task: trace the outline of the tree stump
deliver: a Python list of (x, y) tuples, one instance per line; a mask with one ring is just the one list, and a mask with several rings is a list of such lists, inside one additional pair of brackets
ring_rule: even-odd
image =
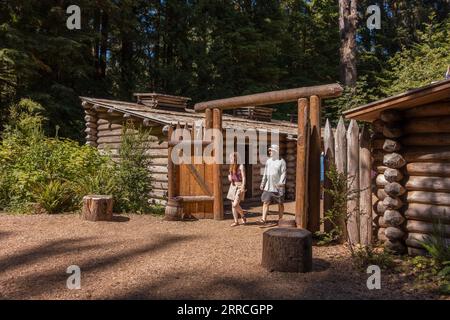
[(312, 233), (304, 229), (290, 228), (274, 228), (263, 233), (263, 239), (262, 266), (270, 271), (293, 272), (308, 272), (312, 270)]
[(111, 221), (113, 217), (113, 197), (109, 195), (88, 195), (83, 197), (82, 219), (90, 221)]

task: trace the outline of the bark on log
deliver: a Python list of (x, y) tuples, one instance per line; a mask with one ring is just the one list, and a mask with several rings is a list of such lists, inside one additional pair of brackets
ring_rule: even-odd
[(354, 244), (360, 243), (359, 220), (359, 194), (356, 192), (360, 189), (359, 170), (359, 129), (356, 120), (351, 120), (347, 133), (347, 174), (348, 180), (347, 185), (348, 191), (352, 193), (352, 198), (347, 201), (347, 211), (348, 215), (347, 224), (347, 229), (349, 241)]
[(446, 177), (450, 177), (450, 163), (444, 163), (422, 162), (417, 162), (413, 163), (408, 163), (406, 167), (406, 172), (411, 176)]
[[(433, 224), (432, 222), (428, 222), (416, 220), (408, 220), (406, 225), (406, 229), (410, 232), (415, 233), (432, 234), (434, 230)], [(441, 224), (442, 230), (442, 231), (445, 236), (450, 238), (450, 225), (446, 224)]]
[(385, 178), (387, 182), (398, 182), (402, 180), (403, 179), (403, 175), (401, 171), (397, 169), (389, 168), (387, 168), (384, 172), (384, 178)]
[(421, 118), (417, 118), (410, 121), (405, 122), (404, 127), (404, 132), (409, 134), (414, 133), (450, 133), (450, 117), (446, 117), (441, 117)]
[(405, 159), (408, 163), (419, 162), (448, 162), (450, 159), (450, 145), (445, 147), (418, 147), (416, 148), (412, 147), (404, 150), (404, 155)]
[(320, 197), (320, 179), (321, 137), (320, 116), (321, 102), (319, 96), (310, 96), (310, 113), (311, 133), (309, 145), (308, 182), (308, 215), (309, 213), (308, 222), (308, 230), (312, 232), (320, 231), (320, 206), (321, 202)]
[(385, 122), (389, 123), (401, 121), (403, 117), (400, 111), (392, 109), (390, 110), (385, 110), (380, 113), (380, 119)]
[[(406, 240), (406, 244), (409, 246), (416, 248), (423, 248), (422, 243), (430, 240), (430, 236), (429, 234), (419, 233), (409, 232)], [(448, 246), (450, 246), (450, 237), (446, 238), (444, 238)]]
[(406, 252), (406, 248), (402, 241), (394, 241), (387, 239), (384, 244), (386, 248), (392, 251), (397, 254), (402, 254)]
[(450, 208), (447, 206), (442, 206), (414, 203), (410, 203), (404, 215), (409, 219), (425, 221), (431, 222), (435, 220), (440, 219), (444, 223), (450, 223)]
[(427, 146), (425, 147), (434, 146), (450, 146), (450, 134), (442, 133), (424, 133), (422, 134), (412, 134), (405, 136), (401, 138), (401, 143), (405, 146)]
[(423, 191), (411, 191), (407, 193), (407, 199), (408, 203), (420, 203), (425, 204), (446, 206), (450, 206), (450, 193), (429, 192)]
[(385, 185), (384, 189), (389, 196), (396, 197), (402, 196), (406, 191), (406, 190), (402, 185), (397, 182), (392, 182)]
[(398, 126), (391, 126), (385, 125), (382, 132), (385, 137), (390, 138), (400, 138), (403, 134), (403, 130)]
[(414, 176), (410, 176), (406, 184), (406, 189), (413, 191), (423, 191), (444, 192), (450, 192), (450, 178), (440, 177), (434, 177)]
[(383, 162), (383, 164), (387, 166), (388, 167), (396, 169), (403, 167), (406, 163), (406, 161), (403, 157), (403, 156), (397, 153), (392, 153), (384, 155)]
[(399, 211), (395, 210), (386, 210), (384, 213), (383, 218), (384, 222), (389, 225), (394, 227), (398, 227), (403, 224), (403, 223), (405, 220), (404, 218)]
[(404, 116), (408, 118), (418, 118), (429, 117), (446, 116), (450, 115), (450, 104), (447, 102), (436, 102), (438, 103), (429, 104), (405, 110), (404, 112)]
[(403, 205), (402, 201), (398, 198), (388, 196), (384, 198), (383, 203), (388, 209), (400, 209)]
[(108, 195), (88, 195), (83, 197), (82, 218), (89, 221), (111, 221), (113, 216), (113, 211), (112, 213), (113, 205), (113, 197)]
[(216, 108), (224, 110), (227, 109), (234, 109), (249, 106), (256, 106), (270, 104), (275, 104), (296, 101), (301, 98), (313, 96), (317, 96), (323, 98), (340, 96), (343, 90), (341, 86), (337, 84), (331, 84), (327, 85), (315, 86), (268, 92), (243, 96), (197, 103), (194, 107), (196, 112), (203, 111), (208, 108)]
[(388, 239), (392, 241), (393, 240), (400, 240), (404, 238), (405, 234), (400, 228), (394, 227), (387, 227), (385, 231), (385, 234)]
[(308, 272), (312, 270), (312, 233), (304, 229), (292, 228), (274, 228), (263, 233), (263, 238), (262, 261), (262, 266), (270, 271), (293, 272)]
[(387, 152), (395, 152), (401, 149), (401, 145), (398, 141), (390, 139), (386, 139), (384, 142), (383, 147), (382, 149)]
[(360, 201), (359, 205), (360, 213), (360, 242), (362, 245), (369, 246), (372, 242), (372, 203), (371, 180), (371, 163), (370, 140), (370, 136), (367, 128), (363, 127), (360, 137), (360, 151), (359, 149), (360, 157), (359, 165), (360, 185)]

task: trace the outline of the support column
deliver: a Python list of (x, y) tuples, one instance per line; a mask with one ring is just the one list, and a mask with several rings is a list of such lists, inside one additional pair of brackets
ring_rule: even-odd
[[(213, 166), (213, 182), (214, 190), (213, 188), (214, 200), (213, 208), (214, 212), (214, 220), (223, 220), (224, 218), (223, 202), (222, 179), (222, 164), (215, 159)], [(222, 110), (214, 107), (213, 112), (213, 128), (217, 130), (222, 134)], [(214, 136), (214, 158), (218, 154), (223, 154), (223, 148), (221, 148), (222, 142), (221, 144), (222, 135), (218, 136), (220, 137)]]
[(168, 147), (168, 199), (173, 199), (176, 195), (176, 183), (175, 164), (173, 163), (172, 156), (173, 146), (170, 142), (172, 141), (173, 129), (174, 128), (170, 125), (169, 124), (168, 133), (168, 142), (169, 140)]
[(309, 200), (308, 209), (309, 213), (308, 224), (308, 230), (314, 234), (315, 232), (320, 231), (320, 166), (321, 144), (320, 110), (321, 102), (320, 98), (317, 96), (310, 96), (310, 112), (311, 130), (308, 175), (309, 173), (308, 190), (308, 196)]
[(308, 196), (307, 198), (308, 190), (308, 145), (310, 128), (309, 127), (309, 102), (307, 98), (298, 99), (298, 127), (297, 150), (296, 177), (296, 206), (295, 219), (298, 228), (306, 229), (308, 221)]

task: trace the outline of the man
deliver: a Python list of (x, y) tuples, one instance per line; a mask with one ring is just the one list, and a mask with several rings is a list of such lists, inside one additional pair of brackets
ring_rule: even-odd
[(267, 216), (269, 209), (270, 203), (277, 203), (279, 211), (279, 219), (283, 218), (284, 208), (284, 201), (286, 178), (286, 164), (285, 160), (280, 158), (279, 153), (279, 145), (272, 145), (269, 149), (269, 158), (266, 163), (263, 177), (260, 188), (263, 192), (261, 198), (263, 205), (262, 219), (260, 219), (260, 223), (266, 223)]

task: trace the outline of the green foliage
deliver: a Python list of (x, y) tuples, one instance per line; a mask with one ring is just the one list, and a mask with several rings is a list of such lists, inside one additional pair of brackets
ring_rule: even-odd
[(376, 265), (383, 269), (389, 269), (395, 266), (393, 256), (388, 250), (381, 248), (375, 248), (367, 246), (356, 245), (352, 251), (352, 260), (356, 268), (360, 270), (365, 270), (370, 265)]
[(348, 197), (347, 186), (347, 177), (342, 173), (338, 172), (335, 165), (332, 164), (326, 174), (327, 178), (329, 179), (331, 184), (330, 188), (325, 188), (324, 192), (330, 195), (332, 207), (325, 212), (321, 223), (331, 226), (330, 231), (326, 232), (317, 232), (316, 234), (321, 240), (317, 243), (320, 245), (326, 245), (341, 240), (344, 234), (343, 226), (342, 222), (346, 220), (347, 212), (347, 201)]
[(129, 122), (124, 127), (121, 145), (119, 153), (120, 157), (120, 165), (116, 166), (117, 174), (117, 179), (118, 189), (116, 192), (117, 210), (124, 212), (146, 213), (151, 212), (152, 208), (148, 202), (148, 195), (151, 190), (151, 178), (150, 173), (147, 169), (151, 163), (150, 159), (146, 153), (148, 149), (149, 139), (149, 130), (142, 128), (135, 128), (133, 122)]
[(412, 258), (407, 261), (407, 273), (415, 277), (415, 281), (418, 286), (428, 287), (434, 290), (438, 290), (441, 294), (450, 295), (450, 261), (446, 261), (442, 263), (438, 262), (435, 258), (421, 256), (417, 256)]
[(447, 261), (450, 261), (450, 247), (447, 239), (446, 238), (445, 227), (439, 219), (438, 221), (433, 221), (433, 231), (429, 238), (425, 241), (421, 243), (431, 257), (439, 264), (441, 264)]

